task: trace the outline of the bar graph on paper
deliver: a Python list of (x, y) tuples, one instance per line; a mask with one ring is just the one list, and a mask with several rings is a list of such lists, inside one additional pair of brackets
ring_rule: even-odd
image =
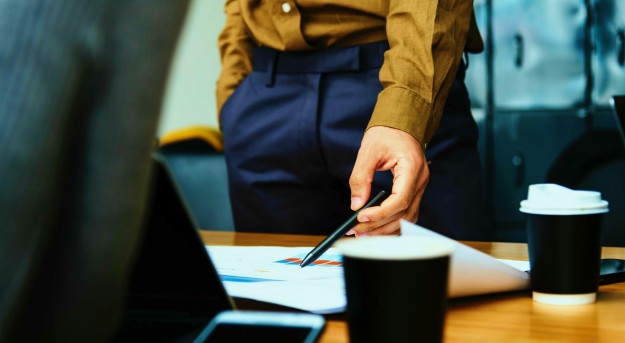
[(344, 293), (342, 257), (336, 249), (331, 248), (314, 263), (304, 268), (300, 268), (300, 262), (313, 247), (283, 247), (261, 246), (250, 247), (230, 246), (208, 246), (207, 250), (228, 293), (233, 297), (244, 298), (267, 302), (318, 313), (331, 313), (344, 311), (346, 302)]
[[(338, 254), (323, 254), (322, 257), (313, 262), (306, 267), (338, 267), (342, 266), (342, 256)], [(276, 261), (275, 263), (291, 265), (295, 265), (299, 266), (307, 254), (308, 253), (301, 253), (303, 254), (298, 254), (294, 257), (290, 257)]]
[(266, 246), (256, 247), (226, 246), (208, 246), (207, 250), (221, 278), (225, 281), (248, 282), (271, 281), (297, 281), (342, 278), (342, 256), (334, 249), (330, 249), (312, 264), (304, 268), (300, 268), (301, 261), (313, 247), (270, 247)]

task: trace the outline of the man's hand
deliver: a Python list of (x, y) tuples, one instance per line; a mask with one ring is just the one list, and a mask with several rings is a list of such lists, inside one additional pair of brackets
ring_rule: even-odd
[(414, 222), (418, 219), (419, 206), (422, 196), (429, 179), (429, 171), (424, 152), (419, 142), (412, 135), (397, 129), (380, 126), (374, 126), (365, 132), (350, 179), (351, 197), (351, 209), (355, 211), (362, 207), (370, 197), (371, 185), (375, 171), (391, 170), (394, 177), (391, 195), (379, 206), (368, 208), (359, 213), (358, 219), (360, 223), (347, 233), (360, 237), (379, 235), (398, 234), (400, 227), (399, 219), (404, 219)]

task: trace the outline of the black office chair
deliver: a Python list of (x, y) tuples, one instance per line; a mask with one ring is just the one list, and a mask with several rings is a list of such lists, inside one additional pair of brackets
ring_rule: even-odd
[(192, 215), (198, 226), (203, 229), (227, 231), (233, 230), (234, 226), (230, 204), (226, 166), (223, 151), (223, 145), (220, 132), (214, 128), (203, 126), (194, 126), (169, 132), (160, 139), (160, 150), (168, 166), (173, 173), (174, 179), (183, 194), (184, 200), (191, 211)]
[(602, 223), (602, 245), (607, 246), (625, 246), (625, 177), (625, 148), (617, 130), (597, 129), (587, 133), (570, 144), (567, 148), (553, 163), (547, 174), (546, 181), (574, 189), (600, 191), (604, 199), (609, 200), (609, 212), (604, 215)]

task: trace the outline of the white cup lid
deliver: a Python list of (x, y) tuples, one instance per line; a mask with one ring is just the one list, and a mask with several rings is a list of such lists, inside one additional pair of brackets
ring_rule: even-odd
[(341, 241), (337, 244), (336, 248), (345, 256), (364, 259), (385, 260), (414, 260), (429, 259), (446, 256), (450, 256), (453, 252), (455, 246), (448, 240), (439, 238), (408, 236), (375, 236), (366, 238), (350, 239)]
[(525, 213), (549, 215), (577, 215), (603, 213), (608, 212), (608, 201), (602, 200), (600, 192), (592, 191), (574, 190), (555, 184), (535, 184), (529, 186), (528, 194), (528, 198), (520, 203), (520, 211)]

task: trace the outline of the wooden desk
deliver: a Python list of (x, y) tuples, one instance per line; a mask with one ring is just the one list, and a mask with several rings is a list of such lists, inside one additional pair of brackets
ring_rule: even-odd
[[(451, 300), (447, 313), (445, 333), (445, 342), (565, 342), (625, 342), (625, 283), (600, 286), (597, 303), (591, 305), (573, 306), (546, 305), (533, 302), (529, 291), (456, 299)], [(324, 237), (318, 236), (259, 234), (201, 231), (201, 237), (207, 245), (231, 245), (252, 246), (259, 245), (282, 246), (313, 246)], [(497, 258), (527, 260), (526, 244), (508, 243), (465, 242), (466, 244)], [(346, 322), (339, 320), (329, 320), (321, 342), (348, 342)], [(603, 257), (625, 259), (625, 248), (603, 248)]]

